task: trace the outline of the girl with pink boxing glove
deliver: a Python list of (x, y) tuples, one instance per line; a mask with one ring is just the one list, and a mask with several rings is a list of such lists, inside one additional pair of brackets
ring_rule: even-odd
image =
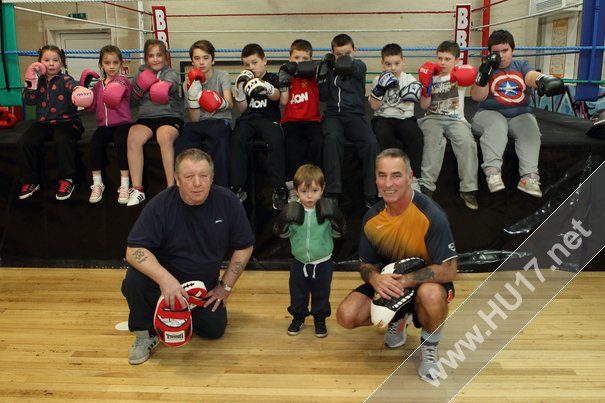
[[(101, 49), (99, 57), (99, 66), (102, 72), (103, 78), (97, 81), (92, 90), (94, 97), (93, 104), (86, 110), (95, 111), (98, 127), (92, 137), (92, 183), (89, 203), (96, 203), (101, 201), (105, 187), (102, 178), (102, 170), (105, 159), (106, 143), (113, 140), (115, 146), (120, 174), (120, 185), (117, 190), (119, 204), (127, 204), (130, 194), (130, 182), (127, 153), (127, 139), (132, 120), (130, 105), (132, 86), (130, 82), (122, 73), (123, 55), (117, 46), (107, 45)], [(99, 74), (87, 68), (81, 75), (80, 83), (86, 87), (93, 77), (99, 79)]]
[(132, 102), (139, 105), (138, 119), (130, 129), (127, 142), (128, 160), (132, 182), (132, 187), (127, 206), (135, 206), (145, 201), (146, 197), (143, 189), (142, 182), (144, 159), (143, 147), (145, 143), (155, 136), (161, 151), (162, 161), (168, 187), (174, 185), (174, 144), (183, 126), (182, 105), (179, 94), (179, 87), (180, 81), (177, 74), (167, 63), (167, 50), (164, 42), (156, 39), (150, 39), (145, 42), (144, 50), (145, 64), (141, 65), (132, 81), (133, 91), (131, 98)]
[(36, 120), (17, 141), (21, 188), (18, 199), (30, 198), (40, 187), (41, 179), (39, 175), (39, 157), (44, 141), (52, 139), (58, 167), (58, 188), (56, 194), (56, 200), (64, 200), (70, 197), (74, 189), (76, 145), (84, 130), (76, 108), (90, 106), (93, 97), (91, 91), (81, 85), (70, 76), (62, 72), (62, 68), (66, 67), (65, 54), (63, 50), (53, 45), (45, 45), (39, 51), (38, 61), (31, 64), (26, 70), (23, 97), (25, 105), (36, 105)]

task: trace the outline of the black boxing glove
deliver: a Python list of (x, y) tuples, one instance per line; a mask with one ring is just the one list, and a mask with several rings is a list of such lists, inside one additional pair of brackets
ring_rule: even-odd
[(289, 237), (289, 224), (295, 224), (302, 225), (304, 221), (305, 213), (304, 207), (298, 202), (289, 202), (282, 209), (279, 214), (273, 227), (273, 233), (283, 238)]
[(489, 80), (494, 69), (498, 68), (501, 61), (500, 55), (497, 53), (490, 53), (483, 61), (479, 67), (477, 71), (477, 75), (475, 81), (476, 86), (485, 87), (489, 82)]
[(344, 216), (332, 198), (320, 198), (316, 205), (316, 215), (318, 223), (321, 224), (327, 220), (331, 221), (332, 235), (335, 238), (339, 238), (346, 233), (346, 222)]
[(289, 89), (292, 77), (296, 74), (297, 68), (297, 62), (285, 62), (280, 68), (278, 74), (278, 80), (279, 82), (278, 87), (280, 90), (287, 90)]
[(314, 78), (317, 76), (319, 64), (317, 61), (302, 61), (298, 63), (296, 77), (305, 78), (309, 79), (310, 78)]
[(353, 71), (353, 58), (349, 55), (342, 55), (336, 59), (334, 70), (334, 74), (338, 76), (348, 76), (352, 75)]
[(550, 97), (561, 94), (565, 91), (565, 86), (563, 81), (559, 78), (548, 75), (542, 74), (537, 78), (536, 82), (538, 94), (540, 96), (544, 96)]

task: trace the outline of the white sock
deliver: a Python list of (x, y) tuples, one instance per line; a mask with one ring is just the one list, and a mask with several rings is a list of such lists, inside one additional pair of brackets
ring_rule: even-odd
[(128, 176), (121, 176), (121, 183), (120, 181), (121, 187), (124, 187), (128, 189), (130, 188), (130, 180)]
[(102, 184), (102, 176), (100, 175), (94, 175), (92, 176), (93, 180), (93, 185), (98, 185)]

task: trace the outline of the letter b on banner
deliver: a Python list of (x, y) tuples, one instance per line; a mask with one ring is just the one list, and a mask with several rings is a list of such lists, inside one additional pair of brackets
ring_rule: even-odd
[[(471, 4), (460, 4), (456, 6), (456, 19), (455, 36), (455, 40), (461, 48), (467, 48), (469, 44), (470, 26), (470, 20)], [(467, 64), (468, 60), (468, 51), (461, 51), (461, 60), (462, 64)]]

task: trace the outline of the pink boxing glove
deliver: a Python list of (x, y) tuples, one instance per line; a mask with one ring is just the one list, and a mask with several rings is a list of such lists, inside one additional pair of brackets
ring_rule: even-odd
[(93, 92), (87, 88), (79, 86), (76, 86), (72, 92), (71, 101), (75, 106), (86, 108), (90, 107), (92, 105), (94, 97)]
[(151, 101), (155, 103), (162, 104), (167, 104), (169, 101), (169, 92), (173, 83), (166, 81), (158, 81), (149, 88), (149, 93)]
[(215, 91), (203, 90), (200, 94), (199, 100), (199, 104), (203, 109), (209, 113), (213, 113), (217, 110), (222, 110), (228, 107), (228, 102), (218, 95)]
[(140, 73), (133, 87), (133, 91), (137, 96), (142, 97), (144, 93), (148, 91), (152, 85), (158, 82), (159, 80), (154, 72), (150, 69), (146, 69)]
[(104, 103), (108, 108), (112, 109), (116, 109), (120, 106), (121, 101), (125, 94), (127, 89), (125, 85), (117, 80), (115, 80), (110, 82), (105, 86), (102, 97)]
[(418, 74), (419, 80), (423, 87), (422, 90), (422, 96), (427, 97), (431, 96), (431, 91), (433, 76), (441, 74), (442, 69), (440, 65), (432, 62), (426, 62), (418, 69)]
[(85, 69), (81, 74), (79, 82), (82, 87), (88, 88), (93, 78), (98, 79), (100, 78), (99, 74), (94, 71), (89, 69)]
[(38, 86), (38, 81), (40, 76), (46, 74), (46, 66), (39, 62), (34, 62), (27, 67), (25, 75), (25, 80), (26, 88), (32, 90), (37, 90)]
[(472, 85), (475, 81), (477, 71), (475, 67), (471, 65), (462, 65), (453, 67), (450, 76), (450, 83), (457, 83), (461, 87), (467, 87)]

